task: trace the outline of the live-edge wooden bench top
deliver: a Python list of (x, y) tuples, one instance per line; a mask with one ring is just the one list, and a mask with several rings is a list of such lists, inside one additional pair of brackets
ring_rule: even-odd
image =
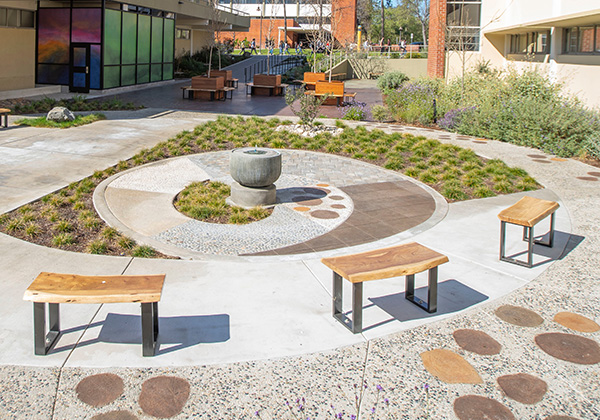
[(353, 283), (419, 273), (449, 261), (447, 257), (420, 244), (414, 242), (407, 244), (355, 254), (337, 257), (323, 258), (321, 262), (346, 279)]
[(498, 215), (498, 218), (502, 221), (528, 227), (532, 227), (540, 221), (557, 210), (559, 208), (559, 204), (555, 202), (526, 196), (510, 207), (501, 211)]
[(147, 303), (160, 301), (163, 286), (166, 274), (152, 275), (129, 275), (107, 276), (88, 276), (42, 272), (38, 276), (26, 290), (23, 299), (27, 301), (53, 303), (130, 303), (134, 302)]

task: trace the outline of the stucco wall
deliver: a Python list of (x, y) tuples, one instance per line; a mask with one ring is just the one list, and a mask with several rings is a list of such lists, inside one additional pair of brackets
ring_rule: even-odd
[(424, 77), (427, 75), (427, 59), (362, 59), (358, 60), (351, 60), (348, 71), (348, 78), (368, 78), (368, 73), (379, 73), (393, 71), (401, 71), (407, 75), (410, 79)]
[(35, 87), (35, 30), (32, 28), (0, 28), (0, 39), (2, 39), (2, 55), (4, 59), (0, 61), (0, 90), (11, 90), (31, 88)]

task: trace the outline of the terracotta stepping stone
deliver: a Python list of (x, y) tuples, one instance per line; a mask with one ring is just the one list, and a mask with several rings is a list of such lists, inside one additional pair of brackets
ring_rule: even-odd
[(167, 376), (160, 376), (146, 380), (142, 385), (142, 391), (139, 398), (139, 405), (146, 414), (160, 418), (165, 418), (172, 417), (180, 413), (188, 399), (190, 391), (190, 386), (188, 382), (182, 378)]
[(309, 214), (313, 217), (320, 219), (334, 219), (339, 217), (339, 215), (337, 212), (326, 210), (316, 210), (312, 212)]
[(457, 417), (461, 420), (480, 420), (484, 419), (497, 420), (515, 420), (514, 416), (509, 409), (499, 402), (489, 398), (473, 395), (468, 395), (466, 396), (460, 397), (454, 401), (454, 411)]
[(446, 383), (456, 383), (475, 384), (482, 383), (482, 379), (474, 368), (463, 358), (459, 355), (449, 350), (441, 349), (435, 349), (430, 351), (425, 352), (420, 355), (426, 369), (434, 376)]
[(535, 336), (535, 343), (545, 352), (550, 355), (561, 360), (579, 364), (584, 364), (588, 365), (600, 363), (600, 347), (596, 341), (587, 338), (572, 334), (558, 333), (546, 333)]
[(345, 209), (346, 207), (345, 205), (341, 204), (335, 204), (331, 205), (332, 208), (337, 209)]
[(318, 183), (320, 184), (315, 184), (319, 187), (328, 187), (329, 185), (330, 184), (322, 183)]
[(600, 177), (600, 172), (591, 171), (586, 174), (596, 177)]
[(474, 140), (473, 143), (483, 144), (487, 144), (487, 141), (484, 141)]
[(523, 373), (516, 374), (500, 376), (497, 380), (498, 383), (506, 395), (510, 398), (524, 404), (535, 404), (542, 400), (548, 388), (546, 382), (534, 376)]
[(106, 413), (99, 414), (92, 417), (92, 420), (137, 420), (138, 417), (131, 413), (127, 411), (117, 410), (119, 411), (113, 411)]
[(496, 309), (495, 315), (504, 321), (514, 325), (525, 327), (537, 327), (543, 323), (543, 318), (536, 313), (528, 309), (521, 307), (510, 305), (503, 305)]
[(333, 200), (340, 201), (340, 200), (344, 200), (344, 197), (336, 195), (328, 197)]
[(482, 355), (491, 355), (498, 354), (502, 347), (497, 341), (484, 332), (470, 329), (461, 329), (453, 332), (453, 336), (458, 345), (465, 350)]
[(528, 154), (527, 156), (531, 158), (540, 159), (545, 159), (546, 157), (545, 155), (535, 154)]
[(310, 208), (308, 207), (298, 206), (300, 207), (294, 207), (294, 210), (302, 212), (305, 212), (310, 210)]
[(550, 160), (558, 162), (565, 162), (569, 159), (560, 158), (552, 157), (554, 158), (550, 158)]
[(550, 164), (551, 162), (547, 160), (538, 159), (534, 159), (531, 161), (539, 163)]
[(543, 420), (580, 420), (580, 419), (573, 417), (569, 416), (557, 415), (554, 415), (547, 417)]
[(292, 201), (305, 206), (317, 206), (323, 203), (324, 202), (320, 199), (309, 196), (298, 196), (292, 198)]
[(568, 312), (560, 312), (554, 316), (554, 321), (566, 327), (576, 331), (587, 333), (591, 333), (596, 332), (600, 330), (600, 325), (588, 318), (574, 313)]
[(76, 387), (77, 397), (83, 402), (95, 407), (100, 407), (109, 404), (119, 397), (123, 392), (124, 386), (123, 381), (118, 375), (110, 373), (103, 373), (89, 376), (81, 380)]
[(581, 177), (577, 177), (575, 178), (581, 180), (586, 181), (598, 181), (598, 178), (594, 177), (590, 177), (582, 176)]

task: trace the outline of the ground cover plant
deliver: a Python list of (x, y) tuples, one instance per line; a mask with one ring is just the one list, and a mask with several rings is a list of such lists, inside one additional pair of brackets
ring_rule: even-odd
[(494, 139), (539, 149), (547, 153), (563, 157), (589, 157), (597, 159), (600, 155), (600, 112), (588, 108), (577, 99), (562, 92), (562, 86), (534, 70), (527, 70), (520, 73), (510, 69), (502, 72), (480, 66), (477, 70), (444, 84), (440, 81), (422, 79), (406, 82), (394, 91), (387, 91), (385, 102), (392, 117), (400, 122), (430, 126), (437, 122), (440, 128), (462, 134)]
[(85, 111), (134, 110), (144, 108), (129, 102), (125, 103), (117, 98), (98, 100), (90, 100), (83, 96), (77, 95), (70, 99), (57, 100), (49, 97), (39, 100), (29, 100), (24, 98), (4, 100), (0, 102), (0, 107), (9, 108), (13, 113), (18, 115), (23, 114), (33, 114), (46, 113), (55, 107), (65, 107), (72, 111)]
[(38, 244), (76, 251), (119, 255), (150, 256), (154, 251), (147, 247), (141, 247), (104, 224), (94, 210), (92, 200), (93, 191), (100, 182), (115, 173), (148, 163), (172, 157), (248, 146), (312, 150), (358, 159), (400, 172), (424, 182), (441, 193), (449, 202), (536, 189), (540, 186), (522, 169), (509, 167), (500, 160), (486, 160), (478, 156), (471, 150), (410, 134), (387, 134), (380, 130), (369, 131), (365, 127), (349, 128), (339, 119), (336, 125), (344, 130), (337, 138), (327, 132), (308, 138), (286, 131), (274, 131), (280, 125), (291, 125), (290, 121), (269, 119), (220, 116), (217, 120), (200, 125), (192, 131), (185, 131), (151, 148), (142, 150), (130, 159), (121, 162), (32, 203), (0, 216), (0, 231)]
[(256, 207), (249, 209), (245, 209), (241, 207), (228, 205), (225, 199), (230, 196), (231, 189), (229, 185), (221, 182), (196, 182), (191, 184), (179, 193), (174, 203), (175, 207), (181, 212), (191, 218), (211, 223), (234, 224), (245, 224), (263, 219), (272, 214), (272, 209), (267, 209), (260, 207)]
[(105, 114), (97, 114), (95, 113), (83, 116), (81, 115), (76, 115), (74, 121), (64, 121), (58, 122), (47, 120), (45, 116), (36, 118), (24, 118), (16, 121), (15, 124), (19, 125), (43, 128), (66, 128), (84, 125), (106, 119)]

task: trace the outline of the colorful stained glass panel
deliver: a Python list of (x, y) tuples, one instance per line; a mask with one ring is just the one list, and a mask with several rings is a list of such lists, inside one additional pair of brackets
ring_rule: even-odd
[(105, 89), (114, 87), (118, 87), (120, 84), (120, 66), (104, 66), (104, 79), (103, 88)]
[(60, 65), (40, 64), (37, 66), (38, 72), (37, 83), (44, 84), (60, 84), (69, 85), (69, 65)]
[(121, 12), (115, 10), (107, 9), (105, 12), (105, 24), (104, 47), (104, 64), (110, 65), (111, 64), (120, 64), (121, 44), (120, 46), (121, 38)]
[(101, 43), (101, 9), (75, 8), (73, 9), (72, 24), (72, 35), (71, 42), (78, 42)]
[(123, 13), (122, 30), (122, 64), (136, 64), (136, 47), (137, 25), (137, 14), (131, 13)]
[(90, 45), (90, 89), (100, 89), (100, 65), (101, 45)]
[[(47, 9), (41, 8), (38, 12), (38, 63), (69, 64), (69, 43), (70, 9)], [(38, 82), (41, 83), (54, 83), (47, 81), (51, 74), (47, 74), (42, 76), (46, 82)]]
[(121, 71), (121, 86), (126, 86), (135, 84), (136, 80), (136, 67), (135, 65), (131, 65), (129, 66), (122, 66)]

